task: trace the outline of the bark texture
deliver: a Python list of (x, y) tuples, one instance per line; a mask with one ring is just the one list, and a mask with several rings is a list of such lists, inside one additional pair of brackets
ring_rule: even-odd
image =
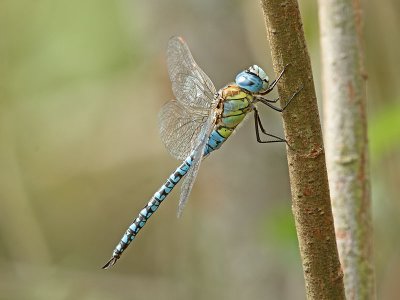
[(340, 264), (337, 250), (329, 190), (321, 128), (310, 61), (305, 41), (297, 0), (278, 1), (274, 0), (261, 0), (261, 5), (264, 12), (268, 37), (270, 44), (275, 73), (281, 71), (285, 65), (290, 64), (278, 85), (279, 93), (283, 105), (299, 88), (304, 87), (283, 114), (285, 135), (290, 145), (288, 149), (288, 159), (292, 198), (292, 206), (300, 249), (308, 299), (344, 299), (343, 273)]
[(376, 299), (372, 249), (371, 205), (368, 159), (365, 75), (363, 60), (361, 12), (359, 0), (319, 0), (319, 13), (321, 37), (323, 75), (323, 87), (325, 131), (325, 137), (327, 153), (327, 162), (339, 254), (344, 273), (344, 280), (347, 299)]

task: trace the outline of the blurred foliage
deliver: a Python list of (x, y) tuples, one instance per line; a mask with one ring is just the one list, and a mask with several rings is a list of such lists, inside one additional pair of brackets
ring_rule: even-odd
[[(245, 124), (232, 139), (204, 163), (183, 218), (176, 220), (175, 213), (179, 191), (175, 191), (146, 227), (115, 268), (107, 272), (100, 270), (128, 224), (177, 164), (164, 149), (157, 134), (157, 112), (172, 95), (165, 64), (165, 49), (168, 38), (173, 35), (184, 35), (197, 61), (219, 87), (232, 80), (238, 71), (254, 63), (261, 64), (273, 78), (262, 14), (257, 2), (238, 1), (104, 1), (5, 0), (0, 4), (0, 299), (243, 299), (248, 298), (297, 299), (304, 289), (291, 210), (289, 185), (283, 145), (262, 146), (256, 143), (252, 124)], [(372, 174), (379, 298), (394, 299), (400, 292), (396, 281), (400, 270), (400, 255), (398, 239), (400, 205), (398, 201), (400, 160), (399, 150), (400, 90), (398, 84), (400, 42), (396, 40), (400, 9), (398, 1), (388, 0), (384, 4), (364, 1), (365, 36), (372, 166)], [(316, 2), (303, 0), (300, 4), (313, 67), (317, 93), (321, 95), (318, 20)], [(271, 132), (282, 135), (280, 115), (261, 107), (263, 122)]]
[(266, 247), (272, 243), (281, 257), (287, 257), (283, 261), (290, 264), (296, 263), (300, 263), (300, 258), (298, 252), (298, 247), (295, 224), (292, 214), (288, 211), (287, 206), (282, 206), (278, 208), (274, 208), (273, 214), (270, 213), (262, 218), (262, 223), (260, 227), (264, 229), (264, 235)]
[(1, 24), (0, 32), (3, 38), (1, 50), (1, 56), (6, 59), (3, 71), (7, 70), (7, 76), (2, 77), (7, 80), (4, 85), (12, 95), (21, 97), (34, 93), (46, 92), (71, 85), (92, 81), (101, 76), (109, 76), (117, 71), (129, 68), (134, 62), (135, 48), (130, 45), (132, 38), (121, 23), (118, 8), (115, 4), (109, 1), (55, 1), (2, 1)]
[(381, 159), (383, 159), (389, 152), (398, 150), (400, 147), (400, 101), (392, 105), (389, 105), (380, 111), (371, 119), (370, 123), (369, 134), (370, 142), (371, 158), (373, 163), (379, 163)]

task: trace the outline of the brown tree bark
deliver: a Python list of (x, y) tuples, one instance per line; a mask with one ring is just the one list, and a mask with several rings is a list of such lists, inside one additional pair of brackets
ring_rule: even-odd
[(323, 78), (323, 92), (325, 123), (325, 137), (327, 152), (327, 163), (331, 190), (332, 204), (334, 216), (339, 254), (344, 269), (344, 280), (347, 299), (376, 299), (372, 247), (371, 201), (369, 175), (366, 106), (366, 78), (364, 69), (362, 39), (362, 31), (360, 2), (352, 0), (319, 0), (319, 13), (322, 54)]
[(265, 18), (267, 33), (270, 44), (275, 73), (279, 72), (285, 65), (290, 64), (278, 85), (279, 93), (283, 105), (299, 88), (304, 87), (283, 114), (285, 133), (286, 138), (290, 146), (287, 150), (292, 197), (292, 208), (295, 220), (305, 280), (307, 298), (319, 300), (326, 299), (345, 299), (343, 281), (343, 275), (338, 257), (330, 198), (321, 128), (310, 61), (304, 36), (297, 0), (278, 1), (274, 0), (261, 0), (261, 4)]

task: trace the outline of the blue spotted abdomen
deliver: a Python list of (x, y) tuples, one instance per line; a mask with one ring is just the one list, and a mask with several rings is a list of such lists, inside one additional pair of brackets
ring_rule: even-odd
[(193, 162), (193, 156), (189, 155), (187, 159), (172, 173), (165, 183), (153, 196), (146, 206), (142, 209), (137, 217), (129, 227), (114, 250), (111, 258), (102, 269), (107, 269), (113, 266), (119, 258), (124, 251), (135, 238), (139, 231), (143, 228), (150, 216), (154, 213), (176, 185), (188, 171), (191, 166)]
[(206, 156), (212, 152), (213, 151), (219, 149), (224, 142), (225, 142), (226, 138), (221, 135), (221, 133), (219, 133), (217, 129), (214, 129), (210, 135), (208, 142), (204, 151), (204, 156)]

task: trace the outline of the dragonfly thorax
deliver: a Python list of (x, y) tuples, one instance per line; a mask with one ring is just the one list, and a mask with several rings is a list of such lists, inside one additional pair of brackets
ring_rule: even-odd
[(263, 69), (256, 65), (253, 65), (246, 70), (239, 73), (236, 77), (235, 81), (238, 86), (249, 91), (253, 93), (257, 93), (268, 88), (269, 84), (269, 79), (267, 75)]

